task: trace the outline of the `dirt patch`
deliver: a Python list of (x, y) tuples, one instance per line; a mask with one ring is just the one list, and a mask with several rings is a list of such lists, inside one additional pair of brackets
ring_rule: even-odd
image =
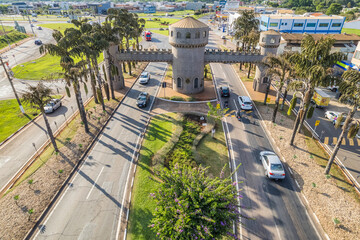
[[(264, 119), (264, 123), (272, 136), (291, 169), (293, 170), (296, 181), (300, 184), (301, 190), (309, 202), (310, 206), (319, 219), (322, 226), (331, 239), (357, 239), (360, 235), (360, 227), (359, 223), (360, 215), (360, 203), (356, 201), (353, 195), (348, 193), (338, 185), (333, 177), (327, 178), (324, 174), (324, 168), (317, 164), (315, 160), (316, 157), (325, 157), (320, 154), (321, 149), (317, 148), (317, 150), (311, 149), (309, 144), (314, 144), (310, 138), (302, 134), (298, 134), (293, 147), (288, 144), (292, 131), (294, 121), (285, 116), (278, 116), (277, 124), (271, 123), (272, 111), (268, 111), (267, 107), (259, 105), (258, 107), (261, 114)], [(340, 220), (340, 223), (335, 226), (334, 219)]]

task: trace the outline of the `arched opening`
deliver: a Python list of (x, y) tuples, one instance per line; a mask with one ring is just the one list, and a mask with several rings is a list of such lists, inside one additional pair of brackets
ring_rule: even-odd
[(171, 37), (173, 37), (173, 31), (171, 31)]
[(203, 32), (203, 36), (205, 39), (206, 35), (206, 31)]
[(181, 33), (179, 32), (177, 32), (177, 38), (181, 38)]
[(195, 78), (194, 81), (194, 88), (198, 88), (198, 78)]
[(181, 88), (182, 86), (182, 81), (180, 77), (178, 77), (177, 80), (177, 88)]
[(262, 42), (265, 42), (265, 37), (263, 37), (262, 40)]
[(195, 38), (200, 38), (200, 32), (196, 32), (195, 34)]
[(263, 83), (268, 83), (269, 82), (269, 78), (268, 77), (264, 77), (263, 79)]
[(186, 34), (186, 39), (190, 39), (191, 38), (191, 34), (192, 33), (188, 32)]

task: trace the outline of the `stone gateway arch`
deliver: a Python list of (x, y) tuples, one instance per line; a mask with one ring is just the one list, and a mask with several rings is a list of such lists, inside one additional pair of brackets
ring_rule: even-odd
[[(265, 67), (261, 62), (265, 56), (270, 53), (275, 54), (280, 43), (281, 35), (277, 32), (273, 30), (260, 33), (260, 51), (244, 52), (235, 51), (211, 50), (205, 48), (208, 43), (209, 33), (209, 26), (191, 17), (187, 17), (169, 26), (169, 42), (172, 47), (171, 49), (164, 49), (122, 50), (117, 46), (112, 46), (110, 50), (115, 67), (121, 68), (121, 63), (126, 61), (135, 62), (166, 62), (172, 64), (173, 74), (172, 85), (174, 90), (181, 93), (188, 94), (198, 93), (204, 91), (204, 66), (208, 63), (251, 63), (256, 64), (256, 70), (253, 87), (255, 91), (265, 92), (270, 80), (266, 75)], [(114, 80), (114, 88), (120, 88), (123, 86), (123, 76), (116, 76)]]

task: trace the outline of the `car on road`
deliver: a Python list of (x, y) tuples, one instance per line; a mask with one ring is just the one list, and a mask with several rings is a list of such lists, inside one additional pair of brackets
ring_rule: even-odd
[(274, 152), (268, 151), (264, 151), (260, 152), (260, 161), (261, 161), (265, 171), (265, 174), (268, 178), (277, 180), (286, 178), (285, 177), (285, 171), (283, 166), (282, 163), (279, 158)]
[(149, 94), (146, 92), (141, 92), (138, 97), (137, 100), (136, 104), (137, 104), (138, 107), (143, 108), (147, 106), (149, 99)]
[(331, 85), (327, 87), (327, 89), (333, 92), (336, 92), (338, 90), (339, 86), (333, 85)]
[(226, 36), (222, 36), (221, 39), (226, 39)]
[(43, 27), (39, 26), (38, 25), (37, 30), (42, 30), (42, 28)]
[(139, 83), (142, 84), (147, 84), (149, 82), (150, 78), (150, 74), (148, 72), (144, 72), (140, 75), (139, 79)]
[(240, 107), (240, 109), (245, 110), (252, 110), (253, 106), (252, 105), (251, 99), (249, 97), (245, 96), (240, 96), (239, 95), (238, 100)]
[[(340, 125), (341, 126), (343, 126), (345, 122), (347, 115), (346, 113), (343, 113), (343, 117), (341, 122)], [(335, 125), (338, 117), (340, 114), (334, 118), (332, 122), (333, 122), (333, 125)]]
[(50, 113), (54, 112), (54, 111), (62, 106), (61, 100), (59, 99), (52, 99), (49, 103), (45, 105), (44, 109), (45, 113)]
[(339, 116), (340, 113), (338, 112), (330, 111), (326, 111), (325, 114), (325, 118), (326, 118), (332, 121)]
[(36, 44), (34, 45), (42, 45), (42, 41), (38, 39), (37, 40), (36, 39), (34, 43)]
[(224, 87), (220, 87), (220, 93), (221, 97), (229, 97), (230, 95), (230, 91), (229, 87), (225, 86)]

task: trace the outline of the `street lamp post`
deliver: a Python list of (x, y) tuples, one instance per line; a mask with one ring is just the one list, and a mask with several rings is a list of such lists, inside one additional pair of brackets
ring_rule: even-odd
[(0, 57), (0, 60), (5, 72), (11, 86), (14, 93), (16, 99), (19, 105), (20, 109), (22, 113), (25, 113), (24, 109), (17, 94), (16, 90), (14, 86), (11, 78), (7, 70), (3, 61), (2, 57)]

